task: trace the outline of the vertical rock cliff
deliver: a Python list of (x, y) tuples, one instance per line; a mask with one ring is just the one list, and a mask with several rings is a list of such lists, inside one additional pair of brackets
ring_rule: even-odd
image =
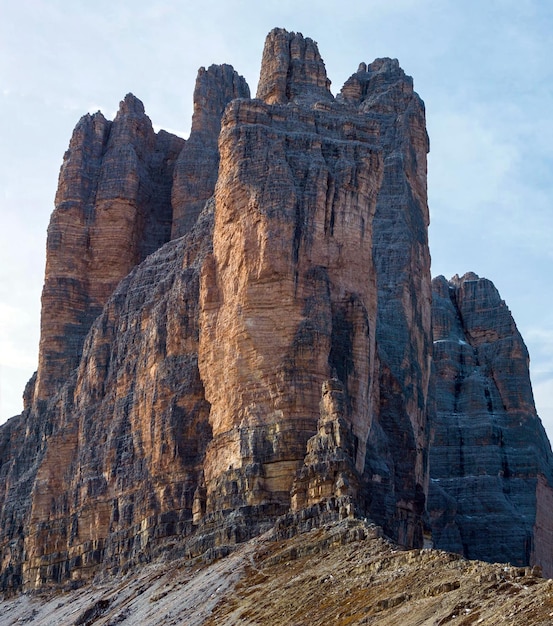
[(429, 219), (426, 184), (428, 141), (426, 130), (424, 104), (414, 91), (412, 79), (404, 74), (396, 59), (378, 59), (369, 65), (361, 63), (358, 70), (345, 84), (341, 91), (341, 99), (378, 124), (383, 157), (383, 179), (379, 189), (373, 227), (373, 253), (378, 303), (376, 326), (376, 340), (379, 365), (378, 373), (379, 399), (369, 441), (370, 451), (366, 459), (366, 475), (369, 480), (372, 516), (392, 534), (406, 544), (419, 541), (412, 533), (421, 533), (417, 521), (423, 510), (427, 483), (428, 418), (433, 412), (430, 390), (431, 360), (432, 351), (430, 259), (427, 234)]
[(42, 299), (40, 351), (34, 401), (44, 401), (51, 397), (79, 363), (84, 339), (92, 323), (121, 279), (139, 262), (170, 239), (172, 216), (170, 197), (174, 163), (183, 145), (183, 140), (164, 131), (156, 134), (141, 102), (130, 94), (125, 97), (113, 122), (107, 121), (101, 113), (84, 116), (75, 129), (61, 169), (54, 210), (48, 230), (46, 271)]
[(361, 485), (356, 501), (360, 508), (373, 514), (391, 535), (407, 545), (420, 544), (427, 477), (427, 407), (430, 372), (430, 262), (427, 243), (426, 164), (427, 141), (423, 105), (396, 60), (379, 60), (350, 78), (338, 100), (333, 98), (319, 52), (313, 41), (278, 29), (270, 34), (265, 45), (257, 101), (233, 101), (224, 115), (220, 140), (221, 164), (217, 186), (213, 256), (204, 269), (200, 367), (210, 405), (214, 439), (209, 445), (205, 468), (208, 510), (256, 504), (289, 506), (291, 483), (309, 437), (316, 431), (322, 383), (334, 376), (345, 386), (344, 417), (355, 438), (355, 465)]
[[(468, 501), (471, 486), (500, 485), (495, 528), (488, 537), (499, 545), (476, 556), (546, 564), (551, 548), (550, 450), (532, 404), (524, 347), (496, 293), (466, 277), (451, 285), (437, 281), (432, 342), (430, 259), (427, 238), (426, 155), (428, 148), (423, 104), (396, 60), (380, 59), (358, 68), (335, 98), (315, 41), (277, 28), (266, 39), (256, 99), (243, 79), (228, 65), (200, 69), (195, 87), (192, 130), (188, 141), (163, 132), (155, 134), (139, 100), (127, 95), (113, 123), (98, 113), (80, 120), (63, 161), (55, 209), (49, 229), (39, 368), (25, 391), (25, 412), (0, 428), (0, 583), (5, 591), (78, 581), (139, 565), (166, 548), (191, 555), (246, 539), (284, 517), (283, 527), (324, 513), (325, 519), (354, 515), (369, 516), (406, 547), (421, 545), (427, 493), (430, 426), (434, 432), (430, 517), (437, 544), (473, 555), (487, 511)], [(507, 507), (522, 524), (511, 544), (505, 540)], [(432, 346), (437, 354), (438, 418), (434, 417)], [(464, 433), (475, 409), (483, 432)], [(472, 436), (474, 457), (469, 464), (465, 444)]]
[(202, 275), (200, 369), (211, 408), (210, 418), (214, 437), (208, 448), (205, 469), (208, 511), (251, 505), (271, 507), (282, 512), (288, 509), (293, 478), (305, 455), (307, 440), (316, 432), (322, 383), (336, 373), (347, 391), (347, 419), (359, 443), (355, 465), (363, 472), (366, 443), (375, 403), (374, 338), (377, 300), (372, 259), (372, 223), (382, 171), (377, 125), (354, 110), (335, 103), (328, 86), (323, 62), (313, 41), (278, 29), (267, 38), (257, 99), (232, 101), (225, 113), (219, 142), (221, 161), (215, 197), (216, 207), (213, 250)]
[(493, 561), (507, 561), (517, 564), (540, 564), (547, 575), (553, 575), (553, 521), (551, 517), (553, 456), (546, 436), (535, 409), (529, 375), (527, 350), (507, 307), (490, 281), (469, 273), (448, 281), (441, 276), (433, 280), (434, 361), (435, 365), (437, 415), (433, 427), (433, 442), (430, 449), (431, 477), (429, 512), (435, 547), (462, 553), (467, 557)]

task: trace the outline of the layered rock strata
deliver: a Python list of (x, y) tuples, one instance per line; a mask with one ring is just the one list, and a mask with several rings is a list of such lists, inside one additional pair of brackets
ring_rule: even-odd
[[(52, 398), (48, 406), (35, 402), (16, 424), (24, 440), (36, 426), (37, 454), (24, 460), (25, 488), (9, 453), (4, 467), (8, 487), (4, 507), (15, 515), (3, 537), (6, 571), (18, 572), (6, 584), (33, 586), (90, 576), (99, 568), (119, 568), (149, 556), (161, 536), (190, 533), (196, 525), (216, 543), (245, 538), (290, 508), (349, 498), (350, 510), (376, 515), (391, 535), (410, 546), (420, 543), (425, 484), (427, 366), (415, 363), (393, 379), (395, 402), (404, 394), (406, 417), (398, 430), (384, 390), (390, 365), (377, 350), (377, 325), (400, 318), (403, 342), (425, 348), (430, 319), (422, 319), (418, 304), (403, 296), (400, 307), (378, 313), (378, 280), (408, 294), (430, 281), (428, 258), (416, 247), (426, 240), (426, 220), (415, 216), (405, 228), (406, 214), (425, 211), (424, 167), (426, 150), (423, 106), (396, 61), (382, 60), (357, 72), (335, 101), (315, 42), (277, 28), (267, 37), (257, 99), (250, 101), (246, 84), (229, 66), (200, 71), (195, 94), (194, 125), (188, 143), (160, 134), (171, 150), (154, 150), (163, 184), (157, 191), (151, 187), (153, 149), (158, 142), (138, 100), (128, 96), (112, 125), (98, 114), (80, 122), (65, 159), (51, 228), (43, 316), (43, 346), (34, 399)], [(385, 212), (387, 204), (397, 210), (398, 236), (408, 243), (410, 266), (399, 276), (381, 266), (373, 233), (375, 211)], [(117, 281), (167, 237), (170, 221), (173, 235), (190, 234), (165, 246), (130, 274), (107, 300)], [(124, 240), (113, 246), (103, 267), (101, 235), (113, 235)], [(74, 279), (76, 300), (50, 287)], [(192, 228), (199, 207), (216, 187), (203, 219)], [(55, 237), (82, 242), (86, 253), (77, 258), (77, 245), (63, 246)], [(404, 153), (404, 167), (389, 165), (391, 151)], [(49, 307), (54, 298), (61, 309), (54, 321)], [(18, 488), (19, 509), (8, 493)], [(74, 360), (63, 359), (72, 344)], [(350, 87), (355, 81), (363, 86), (358, 94)], [(257, 520), (240, 528), (236, 520)], [(400, 460), (394, 449), (409, 449)], [(220, 127), (218, 152), (213, 144)]]
[[(74, 581), (94, 575), (101, 566), (104, 571), (117, 570), (150, 557), (156, 544), (167, 536), (189, 535), (192, 531), (192, 508), (207, 443), (210, 439), (209, 413), (197, 367), (198, 335), (199, 270), (210, 246), (213, 215), (211, 204), (188, 236), (165, 245), (121, 282), (87, 336), (80, 363), (55, 405), (51, 404), (42, 417), (51, 427), (43, 439), (38, 456), (28, 468), (26, 477), (19, 476), (18, 457), (5, 459), (7, 484), (17, 494), (23, 480), (28, 480), (30, 491), (14, 514), (22, 526), (18, 532), (3, 525), (4, 535), (4, 563), (12, 578), (5, 578), (5, 586), (38, 587), (68, 579)], [(4, 515), (13, 504), (7, 497), (2, 510)]]
[[(293, 478), (305, 455), (307, 440), (316, 432), (322, 383), (336, 371), (348, 394), (348, 418), (359, 442), (356, 466), (362, 471), (374, 400), (374, 335), (376, 311), (371, 229), (377, 193), (381, 183), (381, 161), (376, 124), (336, 103), (320, 77), (324, 65), (312, 41), (275, 29), (267, 39), (266, 50), (280, 49), (278, 67), (286, 70), (274, 76), (273, 62), (262, 66), (258, 100), (234, 100), (225, 111), (219, 143), (221, 162), (215, 197), (216, 209), (212, 257), (205, 263), (202, 279), (200, 369), (205, 386), (214, 438), (208, 448), (205, 469), (208, 512), (249, 505), (268, 506), (283, 512), (288, 509)], [(264, 62), (274, 58), (265, 51)]]
[[(339, 101), (333, 99), (318, 50), (311, 40), (276, 29), (267, 39), (256, 101), (232, 101), (224, 115), (220, 140), (221, 163), (217, 187), (213, 259), (204, 267), (200, 367), (210, 405), (214, 439), (208, 448), (205, 468), (207, 510), (256, 504), (289, 506), (292, 481), (309, 437), (317, 430), (321, 384), (334, 374), (345, 387), (345, 418), (356, 440), (355, 466), (363, 484), (358, 496), (362, 509), (374, 511), (388, 533), (410, 546), (422, 542), (421, 520), (427, 482), (427, 406), (430, 371), (430, 276), (427, 244), (426, 167), (427, 141), (422, 103), (396, 61), (380, 60), (350, 78)], [(363, 85), (358, 94), (346, 87), (355, 81)], [(378, 323), (383, 345), (377, 349)]]
[(249, 88), (245, 80), (229, 65), (212, 65), (208, 69), (200, 68), (197, 78), (193, 97), (194, 107), (190, 136), (184, 145), (175, 164), (173, 184), (171, 194), (172, 216), (171, 238), (175, 239), (187, 233), (194, 225), (207, 200), (213, 195), (217, 179), (219, 159), (218, 144), (222, 115), (227, 104), (233, 99), (250, 97)]
[(33, 397), (34, 402), (49, 400), (79, 363), (84, 339), (92, 323), (121, 279), (139, 262), (170, 239), (172, 216), (170, 199), (174, 164), (185, 141), (162, 130), (156, 134), (141, 102), (129, 93), (121, 103), (115, 120), (111, 123), (99, 112), (82, 118), (75, 129), (61, 168), (55, 202), (56, 206), (48, 230), (46, 271), (42, 299), (41, 330), (38, 372)]
[[(62, 167), (56, 207), (49, 232), (39, 371), (26, 389), (26, 411), (0, 428), (0, 579), (3, 589), (32, 588), (67, 581), (74, 585), (101, 572), (117, 572), (152, 558), (163, 547), (189, 554), (225, 554), (227, 544), (243, 541), (271, 526), (279, 515), (283, 534), (293, 525), (356, 515), (371, 517), (393, 538), (406, 546), (421, 546), (428, 481), (429, 424), (434, 424), (436, 439), (461, 443), (448, 435), (446, 403), (435, 422), (431, 372), (430, 263), (427, 238), (426, 167), (427, 140), (422, 102), (396, 61), (384, 58), (360, 67), (335, 99), (315, 41), (277, 28), (267, 38), (256, 99), (250, 99), (247, 84), (230, 66), (213, 66), (198, 73), (192, 134), (186, 142), (163, 131), (155, 135), (139, 101), (128, 95), (113, 123), (99, 115), (83, 117), (76, 129)], [(508, 462), (536, 495), (521, 504), (534, 535), (526, 559), (545, 564), (549, 544), (550, 477), (541, 464), (547, 456), (543, 431), (535, 429), (537, 461), (530, 469)], [(436, 537), (461, 536), (466, 519), (458, 515), (453, 495), (443, 490), (433, 493), (432, 521)], [(497, 374), (497, 389), (513, 426), (529, 405)], [(496, 325), (504, 326), (503, 308), (496, 306), (499, 318), (471, 322), (480, 345)]]
[(528, 352), (507, 307), (490, 281), (470, 272), (461, 278), (456, 276), (450, 281), (438, 276), (433, 282), (433, 312), (437, 415), (433, 427), (433, 442), (430, 449), (431, 479), (429, 510), (434, 546), (488, 561), (507, 561), (518, 565), (531, 563), (540, 565), (546, 575), (553, 575), (553, 523), (550, 513), (545, 513), (552, 501), (553, 456), (546, 436), (535, 409), (528, 369)]
[(295, 512), (317, 504), (325, 500), (336, 498), (343, 500), (340, 505), (344, 516), (354, 515), (354, 509), (359, 493), (359, 475), (355, 468), (358, 441), (346, 419), (346, 396), (343, 384), (336, 378), (323, 383), (317, 434), (307, 441), (307, 451), (303, 466), (296, 476), (292, 489), (291, 509)]

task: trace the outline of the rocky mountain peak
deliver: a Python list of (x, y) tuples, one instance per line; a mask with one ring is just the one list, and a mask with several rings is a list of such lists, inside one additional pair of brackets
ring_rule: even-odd
[(349, 103), (358, 105), (365, 104), (364, 110), (377, 110), (384, 112), (393, 108), (400, 101), (408, 102), (413, 95), (413, 81), (401, 68), (397, 59), (385, 58), (380, 58), (367, 65), (365, 62), (360, 63), (358, 70), (346, 81), (338, 97)]
[(193, 557), (208, 552), (215, 557), (274, 526), (277, 538), (355, 516), (369, 518), (403, 547), (422, 547), (425, 524), (431, 526), (435, 544), (470, 556), (539, 564), (553, 572), (553, 484), (551, 450), (533, 406), (526, 349), (507, 308), (492, 283), (473, 274), (431, 282), (426, 179), (427, 138), (424, 105), (394, 58), (361, 64), (334, 102), (316, 43), (302, 35), (275, 28), (266, 40), (257, 99), (251, 99), (244, 79), (228, 64), (200, 69), (194, 93), (194, 117), (189, 140), (154, 130), (141, 102), (129, 93), (112, 123), (99, 113), (80, 119), (64, 157), (48, 235), (38, 372), (25, 391), (25, 412), (0, 427), (0, 586), (8, 591), (83, 582), (98, 574), (126, 572), (165, 551)]
[(176, 161), (171, 196), (173, 212), (171, 237), (174, 239), (188, 233), (194, 225), (206, 201), (213, 195), (217, 179), (219, 160), (218, 141), (223, 113), (228, 103), (237, 98), (250, 98), (250, 91), (246, 81), (229, 64), (211, 65), (208, 69), (200, 68), (196, 80), (193, 99), (194, 105), (191, 132)]
[(326, 100), (333, 100), (330, 90), (330, 81), (327, 77), (325, 65), (320, 55), (316, 42), (309, 38), (304, 38), (301, 33), (289, 32), (283, 29), (275, 28), (267, 36), (263, 53), (260, 76), (256, 97), (270, 104), (284, 104), (288, 102)]
[(145, 109), (142, 101), (135, 96), (131, 93), (128, 93), (120, 103), (118, 113), (118, 117), (125, 116), (141, 116), (145, 114)]
[(220, 128), (221, 118), (227, 103), (236, 98), (250, 98), (249, 86), (244, 78), (237, 73), (231, 65), (223, 64), (221, 65), (212, 65), (207, 69), (201, 67), (198, 72), (193, 97), (193, 112), (191, 132), (191, 136), (199, 132), (209, 133), (217, 139)]

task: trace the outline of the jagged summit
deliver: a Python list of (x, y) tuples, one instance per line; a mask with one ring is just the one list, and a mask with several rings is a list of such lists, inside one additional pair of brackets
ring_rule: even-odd
[(171, 201), (173, 213), (172, 218), (171, 238), (175, 239), (189, 232), (195, 223), (206, 201), (213, 195), (217, 179), (219, 159), (218, 143), (222, 115), (228, 103), (237, 98), (250, 98), (250, 91), (245, 79), (241, 76), (229, 65), (211, 65), (207, 70), (202, 67), (198, 72), (193, 97), (194, 109), (190, 136), (180, 153), (175, 164)]
[[(277, 524), (284, 534), (346, 517), (368, 517), (402, 546), (422, 546), (425, 529), (457, 550), (478, 556), (484, 548), (470, 533), (486, 524), (486, 508), (454, 501), (467, 485), (486, 485), (486, 498), (498, 502), (501, 531), (489, 536), (501, 543), (501, 554), (518, 564), (549, 564), (551, 453), (531, 401), (526, 355), (500, 300), (483, 279), (438, 286), (433, 337), (426, 170), (427, 140), (424, 105), (396, 60), (382, 59), (360, 67), (335, 100), (316, 43), (302, 35), (275, 28), (266, 40), (257, 99), (252, 99), (246, 82), (229, 64), (201, 68), (196, 81), (192, 130), (188, 141), (162, 131), (156, 134), (139, 100), (127, 94), (113, 123), (98, 114), (80, 119), (65, 154), (48, 235), (38, 372), (26, 391), (26, 410), (0, 429), (0, 583), (7, 591), (81, 582), (96, 575), (127, 571), (171, 548), (185, 555), (220, 554)], [(481, 412), (482, 436), (467, 452), (462, 413), (474, 405)], [(514, 439), (518, 421), (525, 424), (522, 448)], [(441, 325), (457, 338), (455, 342), (441, 341)], [(523, 529), (511, 533), (506, 510)], [(492, 462), (485, 461), (490, 442), (496, 447)]]
[(256, 97), (270, 104), (284, 104), (290, 102), (325, 100), (333, 100), (330, 90), (330, 81), (327, 77), (325, 65), (320, 55), (316, 42), (309, 38), (304, 38), (301, 33), (288, 32), (283, 29), (275, 28), (267, 36), (263, 53), (260, 76)]
[(128, 93), (125, 97), (120, 103), (118, 113), (118, 115), (125, 116), (141, 116), (145, 114), (145, 110), (142, 101), (135, 96), (131, 93)]

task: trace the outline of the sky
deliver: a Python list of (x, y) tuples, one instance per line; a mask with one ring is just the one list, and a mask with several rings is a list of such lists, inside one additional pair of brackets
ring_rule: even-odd
[(142, 100), (153, 125), (186, 137), (191, 123), (193, 90), (198, 67), (227, 62), (245, 77), (255, 94), (265, 36), (274, 26), (301, 33), (317, 41), (335, 94), (363, 60), (368, 63), (378, 57), (398, 58), (405, 72), (413, 77), (416, 90), (425, 102), (430, 146), (428, 173), (432, 274), (449, 277), (471, 271), (492, 280), (510, 309), (528, 347), (536, 406), (549, 435), (553, 438), (553, 169), (553, 3), (545, 0), (304, 0), (204, 0), (200, 2), (168, 0), (0, 0), (0, 423), (21, 411), (24, 385), (37, 367), (41, 293), (44, 275), (46, 234), (54, 199), (60, 165), (74, 127), (82, 115), (99, 110), (112, 120), (125, 93), (132, 92)]

